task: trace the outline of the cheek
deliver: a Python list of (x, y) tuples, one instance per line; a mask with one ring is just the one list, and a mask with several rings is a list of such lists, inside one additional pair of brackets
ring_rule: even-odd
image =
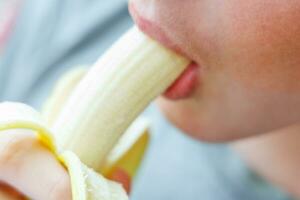
[(247, 88), (255, 88), (259, 89), (294, 92), (299, 92), (300, 88), (300, 14), (300, 3), (291, 0), (289, 5), (286, 1), (282, 2), (265, 0), (263, 4), (256, 0), (251, 1), (243, 1), (243, 3), (239, 3), (227, 5), (225, 14), (224, 22), (227, 27), (224, 33), (222, 61), (220, 68), (224, 73), (242, 84)]

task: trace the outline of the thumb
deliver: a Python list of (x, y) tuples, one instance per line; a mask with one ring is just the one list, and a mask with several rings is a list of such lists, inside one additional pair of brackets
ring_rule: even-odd
[(67, 172), (61, 164), (57, 160), (50, 151), (39, 142), (33, 132), (25, 130), (15, 130), (3, 131), (0, 135), (0, 180), (14, 187), (28, 197), (32, 199), (57, 200), (58, 199), (71, 200), (71, 193), (69, 176)]

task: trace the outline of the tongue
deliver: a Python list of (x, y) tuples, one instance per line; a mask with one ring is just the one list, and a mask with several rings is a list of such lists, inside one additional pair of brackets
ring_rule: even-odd
[(164, 94), (165, 97), (169, 99), (174, 100), (183, 99), (189, 97), (193, 92), (197, 84), (197, 74), (199, 66), (196, 63), (192, 62), (177, 80), (168, 88)]

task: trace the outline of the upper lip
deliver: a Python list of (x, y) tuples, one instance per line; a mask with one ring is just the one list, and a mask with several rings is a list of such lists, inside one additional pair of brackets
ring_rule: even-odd
[(146, 34), (150, 37), (157, 41), (168, 48), (171, 49), (176, 52), (187, 57), (186, 55), (180, 47), (168, 37), (164, 30), (153, 21), (142, 16), (131, 2), (129, 5), (129, 10), (132, 16), (134, 21), (140, 30)]

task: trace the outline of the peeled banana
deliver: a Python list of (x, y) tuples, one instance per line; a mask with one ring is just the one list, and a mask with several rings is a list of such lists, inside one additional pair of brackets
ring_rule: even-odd
[[(149, 142), (149, 121), (144, 118), (140, 117), (135, 120), (125, 133), (121, 137), (117, 143), (106, 157), (103, 166), (101, 166), (100, 172), (105, 178), (116, 180), (120, 179), (127, 193), (130, 193), (130, 188), (133, 177), (134, 178), (142, 159)], [(55, 87), (52, 93), (46, 102), (42, 111), (43, 117), (46, 120), (47, 124), (51, 126), (62, 109), (71, 93), (87, 72), (87, 66), (80, 66), (76, 67), (68, 72), (60, 78)]]
[(0, 130), (24, 128), (36, 131), (39, 139), (52, 151), (67, 169), (71, 178), (73, 200), (124, 200), (128, 198), (125, 192), (119, 184), (108, 180), (97, 172), (101, 172), (109, 176), (116, 168), (121, 167), (133, 175), (136, 159), (126, 163), (123, 158), (129, 158), (135, 154), (131, 147), (140, 149), (144, 148), (148, 137), (137, 137), (128, 146), (119, 144), (120, 149), (126, 149), (120, 154), (114, 148), (122, 135), (137, 116), (152, 100), (166, 89), (183, 71), (190, 61), (180, 56), (147, 37), (135, 27), (133, 27), (102, 56), (98, 62), (86, 73), (78, 74), (79, 83), (66, 85), (74, 90), (65, 97), (57, 98), (47, 105), (60, 105), (52, 114), (48, 106), (48, 120), (43, 120), (39, 113), (24, 104), (7, 102), (0, 104)]

